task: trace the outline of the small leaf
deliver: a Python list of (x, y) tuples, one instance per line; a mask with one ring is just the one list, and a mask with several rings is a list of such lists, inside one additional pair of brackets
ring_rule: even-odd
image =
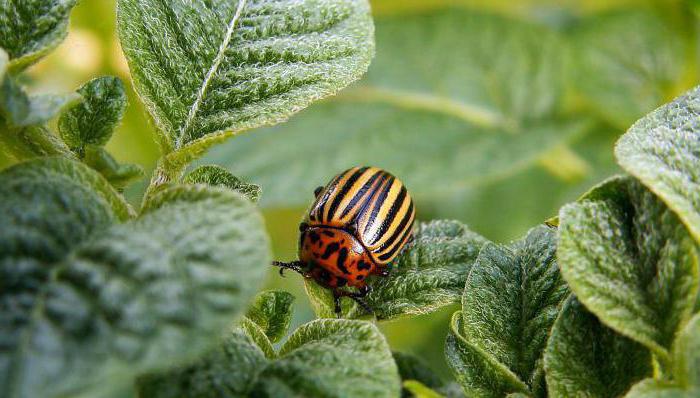
[[(291, 335), (276, 357), (265, 357), (250, 335), (247, 340), (237, 331), (226, 338), (223, 345), (192, 365), (142, 379), (138, 386), (140, 395), (156, 398), (171, 398), (187, 396), (228, 398), (245, 396), (262, 397), (304, 397), (347, 396), (398, 397), (400, 385), (398, 374), (387, 343), (375, 326), (367, 322), (344, 320), (318, 320), (301, 326)], [(255, 323), (249, 322), (255, 328)]]
[(549, 333), (559, 311), (559, 306), (568, 294), (568, 289), (560, 274), (556, 260), (556, 231), (541, 225), (530, 230), (525, 238), (507, 247), (499, 246), (491, 243), (484, 245), (467, 279), (462, 302), (463, 330), (459, 333), (475, 347), (487, 353), (508, 368), (528, 385), (533, 386), (538, 380), (537, 373)]
[(663, 382), (651, 379), (644, 380), (633, 387), (625, 397), (632, 398), (688, 398), (700, 396), (700, 314), (696, 314), (683, 329), (674, 343), (673, 356), (673, 382)]
[(20, 71), (32, 64), (52, 50), (62, 42), (67, 33), (69, 14), (77, 0), (24, 0), (20, 1), (4, 0), (0, 2), (0, 45), (9, 55), (10, 62), (9, 67), (12, 72)]
[(99, 172), (108, 181), (117, 189), (122, 189), (137, 179), (143, 177), (144, 171), (140, 166), (133, 164), (119, 164), (103, 147), (89, 145), (85, 148), (83, 161), (88, 165)]
[(615, 151), (616, 158), (623, 168), (638, 179), (664, 201), (678, 216), (685, 224), (696, 241), (700, 242), (700, 175), (698, 171), (700, 167), (700, 86), (649, 114), (634, 124), (618, 142)]
[(160, 0), (118, 0), (118, 21), (121, 43), (129, 63), (136, 88), (159, 128), (161, 147), (168, 156), (167, 160), (174, 168), (183, 165), (217, 142), (244, 130), (280, 122), (314, 101), (332, 94), (356, 79), (365, 72), (373, 52), (373, 27), (367, 0), (244, 0), (213, 3), (201, 0), (178, 3), (164, 2)]
[(452, 318), (450, 330), (447, 337), (445, 351), (447, 362), (458, 381), (462, 386), (466, 395), (470, 397), (488, 397), (499, 398), (510, 393), (521, 392), (527, 394), (529, 389), (527, 385), (522, 381), (504, 365), (491, 355), (471, 343), (461, 334), (464, 329), (462, 311), (456, 311)]
[(104, 146), (109, 140), (115, 128), (120, 121), (127, 106), (127, 98), (121, 80), (111, 75), (94, 79), (80, 87), (76, 92), (84, 98), (81, 103), (69, 109), (62, 114), (58, 122), (58, 129), (64, 142), (75, 151), (81, 154), (86, 145)]
[(695, 398), (700, 396), (700, 389), (683, 390), (672, 384), (667, 382), (659, 381), (652, 379), (647, 379), (632, 387), (632, 388), (625, 396), (625, 398)]
[(6, 75), (0, 84), (0, 115), (6, 124), (11, 128), (18, 128), (45, 123), (58, 114), (62, 109), (76, 104), (82, 100), (79, 94), (51, 95), (42, 95), (28, 96), (16, 81), (11, 77)]
[[(95, 395), (130, 384), (133, 376), (195, 357), (209, 349), (225, 325), (242, 312), (264, 278), (270, 260), (269, 247), (261, 216), (252, 204), (241, 196), (228, 190), (187, 186), (170, 188), (159, 195), (168, 197), (168, 201), (160, 200), (138, 218), (123, 224), (115, 224), (78, 242), (55, 261), (49, 277), (37, 284), (23, 286), (22, 302), (31, 304), (25, 307), (13, 306), (12, 291), (2, 290), (3, 298), (0, 302), (9, 304), (12, 316), (0, 318), (1, 336), (23, 336), (23, 342), (5, 346), (1, 353), (3, 395), (10, 398), (22, 396), (47, 397), (83, 394)], [(33, 228), (11, 227), (15, 234), (26, 234), (28, 249), (36, 257), (44, 257), (57, 237), (32, 234)], [(10, 276), (15, 277), (24, 264), (9, 251), (0, 261), (5, 264)], [(70, 194), (72, 187), (67, 186), (54, 194), (59, 201)], [(34, 175), (26, 173), (12, 178), (20, 185)], [(10, 208), (7, 216), (23, 213)], [(2, 241), (2, 247), (10, 247), (12, 241)], [(34, 191), (18, 190), (26, 195)], [(60, 234), (61, 230), (48, 232)]]
[(674, 381), (678, 384), (687, 388), (691, 387), (700, 390), (700, 314), (696, 314), (682, 330), (674, 343), (674, 347), (673, 351), (674, 357), (674, 370), (673, 368)]
[(668, 365), (669, 357), (668, 351), (678, 330), (690, 318), (698, 288), (698, 256), (696, 244), (675, 214), (650, 192), (632, 178), (616, 177), (602, 184), (577, 203), (566, 205), (560, 212), (560, 237), (558, 259), (563, 276), (580, 301), (606, 325), (652, 350), (663, 366)]
[(190, 184), (205, 184), (215, 186), (223, 186), (239, 192), (248, 197), (251, 201), (256, 202), (260, 196), (261, 190), (259, 186), (245, 182), (233, 175), (227, 170), (219, 166), (213, 165), (199, 166), (184, 177), (183, 183)]
[[(408, 245), (392, 264), (389, 277), (376, 277), (368, 279), (368, 285), (374, 289), (366, 298), (367, 304), (372, 308), (377, 319), (384, 320), (393, 319), (404, 316), (429, 313), (445, 306), (459, 302), (464, 288), (464, 284), (481, 247), (488, 241), (457, 221), (434, 221), (418, 224), (414, 231), (414, 241)], [(319, 317), (335, 317), (333, 299), (328, 289), (320, 287), (314, 280), (306, 279), (305, 285), (313, 307)], [(344, 299), (342, 302), (343, 316), (351, 318), (366, 316), (351, 300)]]
[(247, 318), (259, 325), (272, 343), (277, 342), (286, 335), (292, 318), (292, 308), (295, 298), (292, 294), (281, 291), (266, 291), (258, 294), (252, 306), (248, 309)]
[(571, 296), (565, 303), (555, 323), (546, 348), (545, 359), (546, 378), (550, 397), (561, 397), (582, 396), (594, 398), (615, 398), (626, 392), (633, 383), (651, 374), (651, 355), (644, 347), (604, 326), (593, 314), (589, 313), (575, 297)]

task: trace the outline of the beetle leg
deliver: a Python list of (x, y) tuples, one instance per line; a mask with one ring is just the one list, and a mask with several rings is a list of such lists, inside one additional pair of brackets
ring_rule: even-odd
[(342, 292), (337, 289), (333, 289), (332, 291), (334, 300), (334, 311), (336, 315), (337, 318), (340, 319), (342, 310), (340, 301), (342, 296)]
[(280, 276), (284, 277), (284, 270), (289, 269), (299, 273), (303, 276), (305, 276), (305, 273), (302, 267), (302, 261), (283, 262), (277, 261), (273, 261), (272, 264), (274, 266), (280, 267), (279, 272)]
[(314, 191), (315, 198), (316, 196), (317, 198), (322, 191), (324, 187), (322, 186), (318, 186)]
[(374, 313), (373, 309), (368, 305), (364, 299), (372, 290), (371, 286), (365, 285), (360, 287), (358, 292), (349, 292), (337, 289), (333, 289), (333, 293), (335, 306), (335, 312), (339, 319), (341, 316), (341, 312), (340, 299), (343, 297), (347, 297), (351, 299), (357, 303), (366, 313), (370, 314)]

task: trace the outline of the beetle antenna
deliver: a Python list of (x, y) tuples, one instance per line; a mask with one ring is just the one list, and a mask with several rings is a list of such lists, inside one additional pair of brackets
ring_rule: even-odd
[(273, 261), (271, 265), (274, 266), (280, 267), (279, 273), (283, 278), (285, 269), (289, 269), (298, 273), (304, 276), (304, 272), (302, 268), (303, 263), (300, 261), (283, 262), (277, 261)]

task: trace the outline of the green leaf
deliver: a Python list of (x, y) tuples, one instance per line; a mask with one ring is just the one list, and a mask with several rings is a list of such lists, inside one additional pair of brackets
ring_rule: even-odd
[(251, 200), (256, 203), (261, 194), (261, 190), (259, 186), (245, 182), (233, 175), (227, 170), (219, 166), (213, 165), (199, 166), (184, 177), (183, 183), (190, 184), (205, 184), (215, 186), (223, 186), (241, 193)]
[(636, 10), (611, 13), (585, 18), (573, 33), (574, 75), (572, 80), (575, 86), (592, 108), (620, 128), (625, 129), (638, 118), (674, 96), (683, 80), (688, 57), (686, 49), (690, 35), (685, 34), (668, 19), (664, 19), (660, 14)]
[[(8, 184), (13, 180), (18, 181), (36, 181), (31, 184), (46, 184), (55, 182), (71, 186), (79, 184), (88, 188), (99, 198), (100, 204), (109, 207), (118, 220), (125, 221), (135, 216), (134, 211), (120, 194), (113, 189), (98, 173), (79, 162), (60, 157), (46, 157), (25, 162), (4, 170), (1, 174)], [(27, 188), (27, 192), (32, 191)]]
[(695, 239), (700, 242), (700, 176), (698, 172), (700, 165), (700, 86), (646, 116), (633, 125), (617, 144), (615, 153), (619, 163), (624, 169), (637, 178), (664, 201), (678, 216), (685, 224)]
[(88, 165), (99, 172), (108, 181), (117, 189), (124, 189), (127, 185), (144, 176), (144, 170), (139, 165), (131, 164), (119, 164), (104, 148), (97, 146), (90, 145), (85, 148), (83, 161)]
[(18, 128), (45, 123), (54, 117), (64, 108), (77, 104), (81, 99), (80, 95), (74, 93), (61, 95), (40, 95), (30, 96), (25, 93), (23, 89), (12, 77), (5, 75), (0, 87), (0, 115), (2, 122), (10, 128)]
[[(95, 395), (128, 385), (136, 374), (150, 371), (191, 359), (208, 351), (227, 323), (241, 314), (263, 280), (270, 260), (269, 246), (261, 216), (252, 204), (241, 196), (227, 190), (187, 186), (170, 188), (159, 195), (169, 197), (167, 202), (161, 199), (138, 218), (123, 224), (115, 224), (78, 242), (53, 265), (47, 278), (36, 284), (20, 285), (17, 292), (3, 290), (2, 301), (11, 310), (0, 324), (2, 336), (20, 336), (22, 341), (4, 346), (0, 360), (3, 365), (3, 397)], [(47, 236), (28, 235), (26, 249), (40, 259), (62, 231), (58, 230)], [(23, 261), (15, 261), (12, 251), (2, 257), (10, 277), (17, 278), (26, 265)], [(57, 201), (71, 192), (71, 185), (55, 193)], [(15, 234), (31, 234), (32, 229), (24, 230), (12, 228)], [(22, 293), (21, 302), (7, 295)], [(10, 209), (9, 217), (22, 212)], [(16, 181), (24, 182), (27, 178), (14, 177)], [(13, 242), (2, 240), (2, 245), (9, 245)], [(20, 302), (29, 304), (23, 307), (17, 306)]]
[(79, 94), (57, 95), (28, 96), (20, 86), (8, 73), (7, 69), (10, 64), (7, 54), (0, 47), (0, 148), (10, 156), (21, 161), (32, 157), (60, 155), (73, 158), (75, 157), (67, 146), (42, 124), (51, 119), (63, 108), (77, 103), (80, 99)]
[(373, 26), (367, 0), (276, 0), (211, 2), (200, 0), (177, 4), (158, 0), (118, 0), (118, 21), (121, 43), (129, 63), (136, 88), (158, 126), (162, 149), (168, 156), (167, 161), (176, 168), (191, 160), (215, 143), (244, 130), (280, 122), (314, 101), (334, 93), (356, 79), (365, 72), (373, 52)]
[(287, 342), (280, 350), (280, 357), (264, 369), (258, 377), (258, 381), (250, 395), (262, 397), (299, 396), (332, 396), (341, 391), (343, 395), (352, 396), (392, 397), (398, 396), (400, 389), (399, 376), (388, 345), (379, 331), (373, 324), (362, 321), (340, 320), (317, 320), (301, 327), (290, 336)]
[(425, 362), (415, 355), (401, 352), (393, 352), (393, 356), (397, 366), (402, 381), (412, 380), (419, 382), (423, 385), (430, 388), (437, 388), (443, 385), (444, 383), (428, 366)]
[(602, 184), (577, 203), (566, 205), (560, 212), (560, 237), (558, 259), (564, 277), (579, 300), (605, 324), (618, 332), (639, 342), (654, 352), (662, 365), (668, 365), (669, 357), (668, 351), (678, 330), (690, 318), (698, 288), (698, 256), (696, 244), (678, 218), (655, 196), (635, 180), (625, 177), (616, 177)]
[(9, 69), (13, 72), (20, 71), (32, 64), (52, 50), (62, 42), (67, 33), (69, 14), (77, 0), (24, 0), (20, 1), (8, 0), (0, 0), (0, 45), (9, 55)]
[(550, 397), (565, 397), (578, 396), (595, 398), (618, 397), (626, 392), (633, 383), (652, 373), (651, 356), (648, 350), (636, 342), (618, 334), (601, 323), (593, 314), (589, 313), (575, 297), (571, 296), (565, 303), (555, 323), (546, 348), (545, 359), (546, 378)]
[(247, 318), (259, 325), (272, 343), (277, 342), (286, 335), (292, 318), (292, 308), (295, 298), (292, 294), (281, 291), (266, 291), (259, 294), (246, 314)]
[(643, 381), (633, 387), (626, 397), (631, 398), (643, 397), (648, 398), (688, 398), (700, 396), (700, 314), (696, 314), (683, 329), (674, 343), (673, 354), (673, 383), (665, 382), (649, 379)]
[(86, 145), (104, 146), (109, 140), (113, 132), (126, 110), (127, 100), (123, 85), (120, 79), (110, 76), (106, 76), (94, 79), (80, 87), (77, 91), (84, 99), (81, 103), (69, 109), (61, 115), (58, 124), (59, 133), (66, 144), (81, 155)]
[(344, 168), (364, 164), (382, 167), (400, 177), (417, 200), (440, 197), (507, 177), (536, 164), (552, 150), (585, 133), (590, 127), (588, 121), (563, 116), (561, 96), (563, 82), (561, 61), (564, 57), (561, 43), (551, 31), (521, 21), (459, 9), (377, 18), (377, 56), (362, 84), (347, 90), (331, 100), (314, 106), (283, 125), (237, 138), (235, 144), (221, 146), (206, 158), (208, 162), (224, 165), (236, 174), (261, 184), (265, 192), (264, 205), (284, 207), (307, 204), (314, 188)]
[(241, 328), (233, 328), (226, 336), (222, 343), (209, 352), (203, 357), (184, 367), (170, 370), (165, 373), (155, 373), (142, 376), (137, 381), (137, 387), (138, 395), (142, 397), (165, 398), (195, 397), (200, 398), (213, 398), (246, 397), (247, 393), (256, 379), (257, 375), (267, 362), (266, 354), (255, 342), (253, 338)]
[(397, 370), (387, 343), (374, 325), (367, 322), (347, 320), (317, 320), (302, 326), (293, 333), (282, 347), (276, 357), (267, 360), (252, 338), (247, 338), (236, 331), (226, 338), (222, 346), (192, 365), (141, 380), (139, 388), (141, 396), (164, 398), (188, 396), (207, 397), (230, 397), (253, 396), (257, 397), (350, 396), (395, 397), (399, 395), (400, 384)]
[(700, 389), (693, 389), (687, 390), (681, 389), (670, 383), (650, 379), (646, 379), (632, 387), (632, 389), (624, 396), (627, 398), (694, 398), (700, 395)]
[[(389, 277), (373, 277), (368, 280), (368, 284), (373, 290), (366, 298), (366, 303), (373, 309), (375, 317), (379, 320), (393, 319), (405, 316), (429, 313), (445, 306), (459, 302), (467, 276), (482, 246), (488, 241), (458, 222), (441, 220), (418, 224), (414, 231), (414, 241), (408, 245), (392, 264), (392, 269)], [(335, 317), (333, 297), (329, 290), (318, 285), (315, 281), (308, 279), (305, 282), (306, 289), (318, 317)], [(355, 303), (345, 298), (341, 303), (344, 317), (352, 318), (367, 316)]]
[(416, 380), (407, 380), (402, 383), (403, 388), (410, 393), (412, 397), (417, 398), (444, 398), (444, 396), (436, 391)]
[(556, 260), (556, 231), (548, 227), (540, 226), (530, 230), (525, 238), (506, 247), (493, 244), (484, 245), (470, 273), (465, 286), (462, 302), (463, 330), (459, 333), (475, 347), (487, 353), (508, 368), (528, 385), (533, 386), (538, 382), (538, 371), (547, 339), (562, 302), (568, 294), (568, 289), (560, 274)]
[(452, 318), (451, 327), (446, 340), (445, 353), (447, 362), (456, 378), (462, 386), (467, 397), (502, 397), (507, 394), (520, 392), (525, 394), (529, 393), (529, 387), (504, 365), (491, 355), (469, 342), (462, 332), (465, 328), (462, 311), (456, 311)]

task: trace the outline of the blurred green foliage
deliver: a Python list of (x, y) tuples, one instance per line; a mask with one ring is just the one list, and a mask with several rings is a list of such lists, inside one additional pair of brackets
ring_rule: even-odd
[[(277, 259), (290, 259), (296, 254), (297, 225), (315, 186), (323, 184), (342, 167), (364, 162), (388, 166), (416, 192), (419, 219), (457, 218), (478, 233), (498, 242), (514, 239), (555, 213), (560, 206), (572, 200), (596, 182), (618, 171), (613, 160), (613, 143), (636, 119), (699, 82), (700, 73), (700, 7), (697, 1), (649, 0), (527, 0), (516, 2), (501, 0), (374, 0), (373, 5), (377, 26), (377, 58), (365, 79), (336, 98), (313, 106), (284, 125), (239, 136), (213, 151), (206, 161), (224, 165), (237, 175), (262, 186), (261, 200)], [(130, 83), (129, 72), (116, 37), (114, 0), (82, 0), (73, 13), (67, 40), (42, 62), (30, 68), (25, 82), (33, 93), (70, 93), (92, 78), (111, 73), (125, 82), (129, 104), (121, 124), (106, 148), (121, 162), (140, 164), (149, 176), (158, 156), (154, 130)], [(418, 354), (444, 373), (443, 344), (453, 307), (430, 315), (380, 325), (394, 349)], [(583, 121), (586, 125), (573, 131), (561, 128), (536, 143), (505, 131), (512, 127), (488, 127), (492, 113), (502, 116), (520, 128), (556, 119)], [(298, 297), (292, 328), (313, 318), (300, 277), (290, 273), (283, 280), (270, 270), (269, 287), (288, 290)], [(138, 202), (148, 178), (127, 191), (131, 201)], [(450, 109), (451, 102), (433, 101), (447, 91), (449, 98), (474, 107)], [(508, 164), (502, 169), (473, 170), (496, 158)], [(420, 75), (421, 69), (435, 75), (441, 89), (435, 90)], [(524, 30), (511, 40), (501, 41), (512, 26)], [(372, 123), (372, 117), (388, 117), (381, 112), (390, 113), (389, 124)], [(477, 62), (483, 62), (481, 74), (465, 75)], [(532, 48), (520, 47), (522, 36), (532, 35)], [(529, 70), (518, 67), (529, 59), (537, 62)], [(482, 45), (467, 58), (464, 47)], [(479, 36), (482, 31), (496, 35), (489, 41)], [(478, 129), (497, 130), (498, 139)], [(0, 154), (0, 167), (11, 163)], [(467, 152), (450, 157), (457, 147)], [(544, 51), (551, 41), (558, 50)], [(455, 32), (468, 33), (470, 37), (454, 37)], [(495, 26), (479, 26), (490, 19)], [(387, 91), (367, 91), (367, 87), (380, 88)], [(471, 15), (461, 21), (458, 14)]]

